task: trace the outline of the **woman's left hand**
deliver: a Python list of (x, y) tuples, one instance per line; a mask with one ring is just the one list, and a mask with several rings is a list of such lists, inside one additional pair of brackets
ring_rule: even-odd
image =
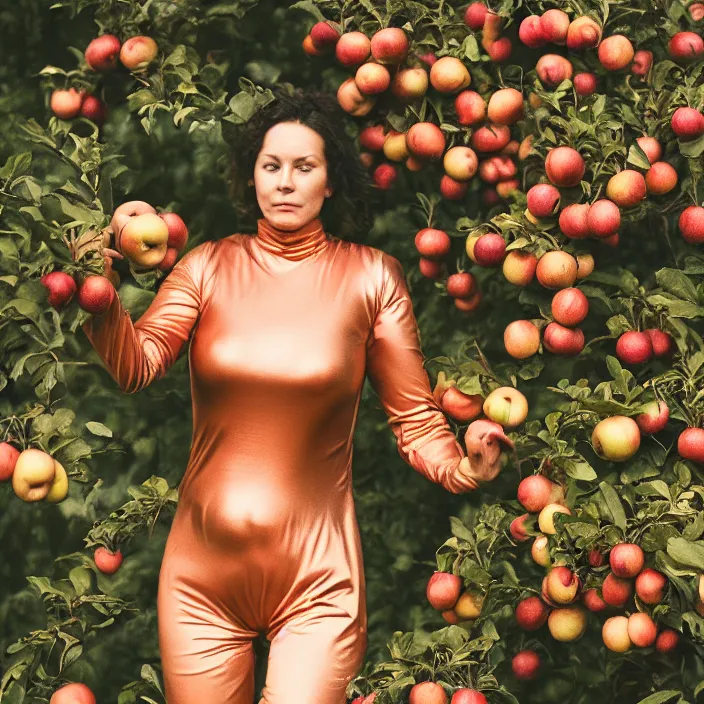
[(502, 426), (492, 421), (483, 419), (472, 422), (465, 433), (465, 441), (467, 456), (460, 461), (460, 471), (479, 482), (491, 481), (498, 475), (503, 465), (501, 458), (503, 450), (514, 450), (514, 442), (507, 437)]

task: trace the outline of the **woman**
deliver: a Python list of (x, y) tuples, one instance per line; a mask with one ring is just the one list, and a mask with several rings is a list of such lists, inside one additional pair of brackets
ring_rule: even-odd
[(159, 639), (168, 704), (252, 704), (254, 693), (253, 639), (263, 633), (271, 642), (263, 703), (344, 704), (346, 686), (361, 668), (366, 642), (366, 617), (361, 548), (352, 495), (352, 440), (363, 383), (367, 373), (385, 409), (402, 458), (418, 471), (454, 493), (470, 491), (499, 472), (500, 442), (511, 443), (501, 432), (471, 438), (472, 462), (464, 453), (432, 395), (419, 346), (416, 322), (400, 262), (379, 250), (327, 235), (320, 216), (325, 201), (355, 203), (357, 165), (353, 145), (344, 133), (342, 115), (332, 97), (299, 92), (281, 95), (253, 119), (238, 169), (247, 168), (261, 214), (255, 235), (235, 234), (198, 245), (176, 265), (141, 318), (134, 325), (117, 297), (106, 313), (87, 322), (83, 329), (123, 391), (132, 394), (166, 373), (188, 339), (194, 425), (191, 454), (179, 491), (179, 502), (162, 563), (158, 595)]

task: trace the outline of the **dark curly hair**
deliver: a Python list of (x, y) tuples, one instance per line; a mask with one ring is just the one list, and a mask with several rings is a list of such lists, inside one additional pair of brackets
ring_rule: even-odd
[(255, 163), (268, 129), (281, 122), (298, 122), (316, 131), (323, 138), (329, 185), (334, 189), (332, 196), (325, 199), (320, 216), (327, 232), (334, 236), (352, 241), (359, 241), (371, 227), (372, 221), (369, 205), (374, 192), (368, 172), (361, 162), (353, 140), (346, 130), (346, 115), (333, 95), (325, 92), (296, 88), (291, 91), (284, 87), (273, 90), (274, 100), (258, 110), (250, 120), (242, 125), (231, 139), (232, 155), (228, 177), (229, 194), (244, 225), (253, 224), (262, 215), (257, 202), (255, 189), (246, 182), (253, 177)]

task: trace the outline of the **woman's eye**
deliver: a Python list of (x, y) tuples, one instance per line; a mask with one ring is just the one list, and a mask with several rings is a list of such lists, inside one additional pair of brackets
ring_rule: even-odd
[(312, 170), (312, 169), (310, 166), (304, 165), (300, 167), (306, 173)]

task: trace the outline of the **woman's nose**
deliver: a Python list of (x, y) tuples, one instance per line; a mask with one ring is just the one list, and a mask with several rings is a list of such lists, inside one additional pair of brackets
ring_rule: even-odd
[(286, 190), (293, 190), (292, 170), (287, 167), (281, 168), (280, 174), (279, 189)]

